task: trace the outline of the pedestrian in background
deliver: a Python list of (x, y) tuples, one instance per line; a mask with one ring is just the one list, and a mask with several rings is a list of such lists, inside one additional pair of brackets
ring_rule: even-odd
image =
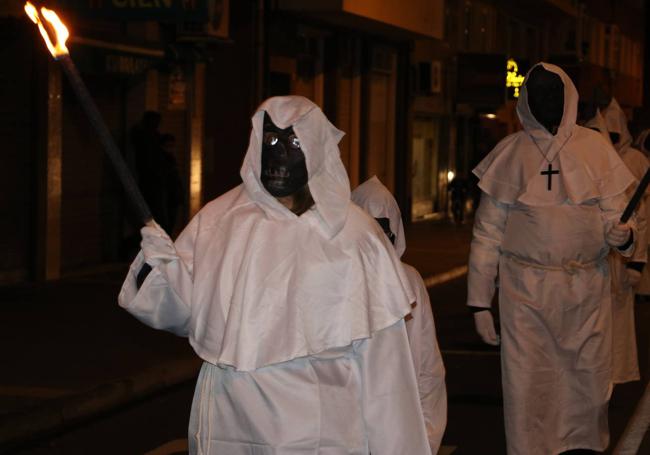
[(170, 134), (162, 134), (160, 142), (160, 154), (162, 170), (161, 190), (163, 193), (163, 202), (164, 210), (159, 224), (170, 234), (174, 232), (180, 209), (184, 206), (185, 196), (184, 188), (178, 167), (175, 155), (175, 151), (176, 141), (174, 136)]
[[(612, 283), (612, 314), (613, 328), (612, 339), (613, 343), (612, 358), (613, 365), (612, 378), (614, 385), (640, 379), (637, 348), (634, 306), (635, 300), (635, 293), (647, 261), (647, 231), (646, 210), (647, 196), (644, 196), (635, 212), (636, 229), (634, 254), (627, 259), (613, 252), (608, 256)], [(616, 151), (637, 181), (641, 181), (649, 166), (648, 160), (642, 152), (632, 147), (633, 140), (627, 125), (627, 116), (613, 97), (610, 104), (602, 113), (613, 145)], [(627, 189), (626, 195), (630, 199), (636, 187), (632, 186)]]

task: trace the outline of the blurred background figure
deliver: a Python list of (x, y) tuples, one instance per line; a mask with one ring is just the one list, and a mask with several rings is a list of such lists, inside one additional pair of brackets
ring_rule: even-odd
[(456, 224), (462, 224), (464, 219), (465, 203), (467, 195), (468, 187), (466, 180), (459, 176), (454, 176), (448, 184), (447, 190), (450, 194), (451, 200), (451, 206), (453, 218)]
[[(647, 230), (646, 209), (647, 197), (643, 197), (635, 213), (637, 232), (635, 239), (635, 251), (631, 257), (625, 258), (618, 254), (611, 252), (609, 258), (610, 272), (611, 276), (613, 339), (612, 361), (613, 363), (612, 374), (614, 385), (640, 379), (637, 349), (634, 307), (634, 296), (647, 260)], [(642, 179), (649, 166), (648, 159), (638, 150), (632, 147), (633, 140), (628, 128), (626, 115), (616, 100), (612, 98), (609, 105), (602, 113), (612, 143), (619, 156), (638, 182)], [(637, 185), (631, 185), (626, 192), (627, 198), (631, 198)]]
[(178, 210), (183, 200), (183, 187), (174, 153), (176, 143), (175, 136), (168, 134), (162, 134), (160, 130), (161, 116), (159, 112), (153, 111), (145, 111), (139, 123), (134, 126), (131, 133), (131, 139), (135, 152), (135, 160), (138, 183), (145, 199), (149, 206), (154, 217), (160, 225), (168, 234), (172, 234), (178, 215)]
[[(648, 301), (650, 300), (650, 271), (647, 266), (644, 267), (640, 281), (636, 291), (638, 296), (640, 296), (643, 300)], [(645, 129), (640, 133), (635, 142), (635, 148), (643, 153), (646, 158), (650, 160), (650, 129)], [(646, 210), (646, 223), (650, 216), (650, 204), (647, 198), (649, 197), (647, 189), (646, 196), (646, 202), (645, 206)], [(650, 230), (645, 230), (649, 239), (649, 246), (650, 244)]]
[(154, 111), (145, 111), (142, 116), (141, 120), (134, 126), (131, 132), (131, 140), (135, 153), (135, 157), (136, 171), (138, 183), (145, 199), (148, 204), (155, 219), (160, 221), (164, 206), (161, 191), (162, 176), (161, 167), (162, 160), (160, 156), (161, 142), (161, 135), (159, 130), (161, 121), (161, 113)]
[(179, 209), (183, 206), (184, 196), (184, 191), (183, 186), (174, 152), (176, 144), (176, 140), (174, 136), (170, 134), (162, 134), (160, 142), (160, 151), (162, 178), (162, 184), (161, 188), (163, 199), (163, 216), (159, 219), (166, 224), (160, 224), (168, 233), (173, 234), (179, 214)]

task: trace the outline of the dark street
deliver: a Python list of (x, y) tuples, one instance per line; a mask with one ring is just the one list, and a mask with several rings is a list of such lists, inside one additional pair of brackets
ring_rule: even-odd
[[(9, 452), (22, 455), (71, 454), (164, 454), (186, 453), (187, 424), (198, 361), (185, 339), (145, 327), (116, 305), (116, 296), (121, 282), (123, 270), (111, 270), (44, 286), (2, 287), (2, 303), (7, 315), (2, 322), (0, 353), (5, 361), (2, 387), (0, 441), (9, 441), (21, 431), (20, 425), (39, 430), (40, 438), (34, 441), (23, 428), (22, 440)], [(446, 380), (449, 397), (448, 423), (441, 453), (460, 455), (505, 454), (499, 352), (483, 344), (475, 333), (471, 316), (465, 308), (466, 281), (464, 276), (429, 288), (439, 341), (447, 372)], [(463, 266), (469, 250), (470, 225), (458, 227), (445, 223), (427, 223), (411, 227), (407, 232), (408, 249), (404, 260), (417, 266), (424, 278), (443, 275), (447, 271)], [(622, 432), (642, 391), (642, 384), (637, 382), (616, 387), (610, 407), (610, 426), (614, 443)], [(636, 309), (643, 383), (648, 381), (648, 331), (639, 329), (650, 326), (650, 304), (639, 304)], [(20, 356), (12, 347), (21, 344)], [(25, 335), (25, 326), (30, 326), (31, 336)], [(650, 448), (647, 436), (643, 450)]]

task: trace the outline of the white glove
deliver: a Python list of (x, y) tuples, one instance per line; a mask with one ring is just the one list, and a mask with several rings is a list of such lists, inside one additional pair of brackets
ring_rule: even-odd
[(630, 235), (631, 227), (629, 223), (622, 224), (618, 223), (609, 230), (606, 236), (606, 243), (613, 247), (618, 247), (624, 245), (629, 239)]
[(496, 333), (493, 317), (490, 310), (486, 310), (482, 311), (474, 312), (474, 317), (475, 327), (477, 332), (484, 342), (490, 345), (497, 346), (500, 344), (500, 337)]
[(140, 230), (142, 238), (141, 247), (146, 261), (150, 266), (154, 267), (163, 262), (174, 260), (179, 258), (173, 242), (167, 233), (152, 219), (147, 225)]
[(641, 272), (631, 268), (626, 268), (627, 280), (628, 285), (633, 288), (637, 287), (641, 279)]

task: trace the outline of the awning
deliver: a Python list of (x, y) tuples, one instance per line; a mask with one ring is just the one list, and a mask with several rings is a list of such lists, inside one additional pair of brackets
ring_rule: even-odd
[(406, 6), (402, 0), (384, 0), (380, 1), (354, 0), (278, 0), (277, 5), (280, 10), (314, 17), (319, 20), (354, 29), (401, 39), (427, 38), (444, 39), (444, 0), (410, 0)]

